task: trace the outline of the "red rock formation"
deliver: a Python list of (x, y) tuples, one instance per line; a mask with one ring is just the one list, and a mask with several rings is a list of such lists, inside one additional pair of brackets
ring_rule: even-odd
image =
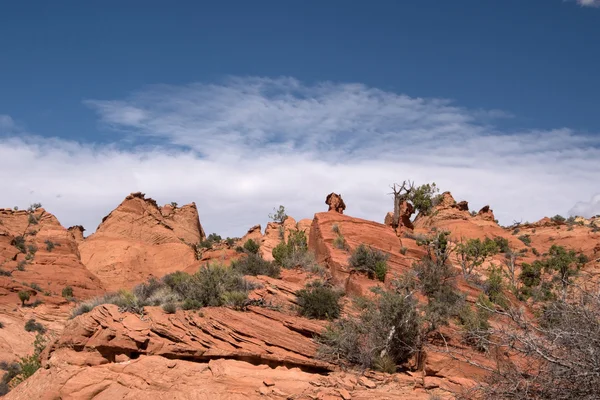
[[(400, 250), (404, 241), (400, 240), (392, 229), (385, 225), (340, 214), (339, 213), (316, 213), (311, 227), (309, 248), (315, 252), (318, 261), (328, 266), (335, 282), (351, 293), (366, 294), (369, 288), (378, 283), (363, 276), (352, 272), (348, 266), (349, 252), (334, 247), (333, 242), (337, 235), (333, 230), (333, 225), (337, 225), (338, 229), (352, 250), (361, 244), (365, 244), (389, 254), (388, 264), (390, 268), (388, 274), (390, 278), (396, 274), (402, 274), (410, 268), (413, 260), (401, 254)], [(422, 252), (414, 246), (414, 250), (417, 254)]]
[(82, 260), (89, 270), (96, 274), (105, 284), (108, 289), (113, 290), (132, 286), (145, 280), (150, 276), (161, 276), (177, 270), (181, 270), (195, 262), (195, 252), (191, 245), (197, 243), (206, 237), (200, 224), (195, 203), (175, 208), (170, 206), (160, 209), (154, 200), (147, 198), (141, 193), (131, 193), (117, 208), (104, 218), (97, 231), (79, 244)]
[(345, 210), (346, 206), (341, 196), (341, 195), (331, 192), (326, 198), (325, 202), (329, 207), (328, 211), (331, 211), (343, 214), (344, 210)]
[(495, 221), (495, 217), (493, 213), (493, 210), (491, 210), (489, 205), (486, 205), (478, 212), (477, 217), (484, 220), (493, 222)]
[[(69, 285), (72, 289), (75, 297), (79, 299), (92, 297), (105, 291), (99, 279), (87, 270), (80, 260), (77, 244), (71, 233), (64, 228), (53, 215), (40, 208), (33, 213), (4, 209), (0, 209), (0, 268), (5, 276), (0, 276), (0, 321), (4, 326), (0, 331), (0, 361), (11, 361), (30, 352), (35, 335), (22, 329), (29, 318), (34, 318), (54, 333), (61, 330), (71, 307), (61, 295), (62, 290)], [(42, 302), (38, 307), (22, 307), (17, 293), (23, 290), (31, 292), (29, 303)], [(21, 236), (25, 240), (20, 244)]]
[(76, 243), (80, 243), (84, 241), (85, 239), (83, 233), (85, 230), (84, 226), (79, 225), (75, 225), (77, 226), (72, 226), (68, 228), (68, 230), (72, 235)]

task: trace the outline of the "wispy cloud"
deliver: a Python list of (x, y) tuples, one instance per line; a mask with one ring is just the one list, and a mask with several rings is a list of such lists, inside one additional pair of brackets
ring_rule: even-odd
[[(504, 132), (492, 124), (495, 118), (507, 116), (500, 111), (469, 110), (444, 99), (414, 98), (357, 84), (322, 83), (308, 86), (294, 79), (233, 78), (221, 84), (193, 84), (182, 86), (151, 86), (123, 99), (85, 101), (106, 125), (133, 139), (133, 147), (101, 146), (32, 137), (0, 141), (0, 179), (7, 183), (6, 206), (41, 201), (66, 224), (82, 223), (93, 230), (102, 217), (130, 192), (140, 190), (164, 203), (197, 201), (205, 229), (228, 235), (241, 235), (248, 226), (264, 221), (274, 205), (285, 204), (292, 216), (305, 218), (325, 208), (324, 196), (332, 191), (341, 192), (347, 202), (348, 214), (380, 221), (391, 207), (388, 184), (411, 177), (419, 182), (435, 181), (444, 189), (450, 189), (458, 199), (468, 199), (474, 209), (490, 203), (502, 223), (564, 213), (577, 201), (591, 196), (590, 185), (600, 173), (598, 140), (567, 129)], [(157, 145), (148, 148), (148, 137)]]
[[(583, 7), (600, 7), (600, 0), (574, 0), (576, 3)], [(574, 1), (572, 0), (562, 0), (565, 1)]]

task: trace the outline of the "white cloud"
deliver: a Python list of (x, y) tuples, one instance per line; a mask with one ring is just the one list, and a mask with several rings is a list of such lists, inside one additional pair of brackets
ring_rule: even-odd
[(586, 7), (600, 7), (600, 0), (576, 0), (579, 5)]
[[(567, 129), (544, 131), (504, 132), (489, 124), (495, 117), (506, 116), (500, 112), (463, 109), (446, 100), (413, 98), (360, 85), (325, 83), (308, 86), (293, 79), (235, 78), (221, 84), (194, 84), (183, 86), (151, 86), (125, 99), (86, 101), (109, 127), (129, 134), (140, 147), (101, 146), (32, 136), (0, 140), (0, 178), (6, 191), (1, 199), (4, 206), (23, 206), (39, 200), (66, 225), (83, 224), (90, 231), (130, 192), (143, 191), (161, 203), (196, 201), (205, 230), (226, 235), (241, 235), (252, 225), (265, 222), (273, 207), (283, 203), (292, 217), (311, 218), (314, 212), (325, 210), (324, 198), (331, 190), (343, 194), (349, 215), (381, 221), (391, 206), (388, 184), (408, 178), (421, 182), (436, 181), (441, 188), (451, 190), (458, 200), (467, 199), (474, 210), (489, 203), (503, 224), (566, 212), (577, 200), (590, 196), (590, 187), (600, 172), (598, 141)], [(149, 136), (161, 145), (147, 147)]]
[(591, 218), (593, 216), (600, 215), (600, 193), (593, 196), (589, 202), (579, 202), (574, 205), (569, 211), (569, 215), (576, 216), (582, 216), (587, 218)]

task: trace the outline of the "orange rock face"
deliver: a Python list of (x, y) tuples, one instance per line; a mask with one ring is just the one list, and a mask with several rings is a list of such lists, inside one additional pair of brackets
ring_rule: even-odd
[[(356, 294), (365, 294), (369, 287), (376, 285), (376, 281), (370, 280), (365, 276), (356, 273), (349, 268), (348, 263), (351, 252), (361, 244), (365, 244), (388, 254), (389, 278), (405, 273), (411, 266), (415, 255), (423, 253), (417, 247), (413, 240), (398, 238), (392, 228), (383, 224), (351, 217), (336, 213), (316, 213), (311, 227), (310, 234), (309, 248), (314, 251), (319, 262), (328, 266), (334, 280), (339, 285), (344, 287), (346, 291)], [(333, 243), (338, 234), (334, 230), (334, 224), (346, 241), (350, 250), (336, 248)], [(402, 256), (400, 251), (403, 246), (409, 246), (411, 251)]]
[(177, 209), (169, 205), (159, 208), (154, 200), (145, 198), (142, 193), (133, 193), (127, 197), (115, 210), (105, 217), (95, 233), (81, 242), (79, 248), (82, 260), (89, 270), (98, 276), (109, 290), (131, 287), (146, 280), (150, 276), (160, 277), (177, 270), (182, 270), (196, 261), (196, 255), (192, 246), (206, 237), (200, 223), (195, 204), (187, 205)]
[[(60, 295), (65, 287), (71, 287), (75, 298), (84, 299), (103, 293), (105, 289), (100, 280), (93, 274), (88, 271), (81, 261), (76, 241), (71, 233), (64, 228), (53, 215), (41, 208), (30, 214), (26, 211), (0, 210), (0, 268), (5, 276), (0, 276), (0, 321), (4, 326), (0, 331), (0, 361), (13, 360), (18, 357), (26, 355), (31, 351), (35, 333), (25, 332), (24, 327), (26, 320), (34, 318), (52, 332), (60, 332), (72, 306)], [(18, 296), (18, 291), (28, 291), (31, 297), (24, 308)], [(37, 303), (41, 304), (33, 307)]]

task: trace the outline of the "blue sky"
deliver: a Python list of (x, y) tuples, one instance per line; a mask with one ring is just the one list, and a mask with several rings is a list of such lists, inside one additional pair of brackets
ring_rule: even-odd
[[(5, 2), (0, 5), (0, 151), (2, 169), (31, 168), (20, 180), (11, 172), (3, 179), (11, 189), (0, 197), (1, 206), (41, 201), (66, 224), (85, 223), (89, 230), (130, 191), (141, 190), (161, 201), (197, 201), (205, 226), (233, 235), (262, 220), (274, 205), (284, 202), (298, 218), (322, 210), (324, 196), (334, 189), (347, 194), (350, 214), (380, 220), (390, 206), (386, 188), (391, 181), (407, 178), (433, 180), (479, 207), (489, 202), (504, 223), (558, 213), (599, 213), (597, 176), (600, 91), (600, 9), (596, 0), (436, 1), (332, 1), (238, 1), (204, 2), (110, 1)], [(81, 190), (97, 200), (86, 199)]]

